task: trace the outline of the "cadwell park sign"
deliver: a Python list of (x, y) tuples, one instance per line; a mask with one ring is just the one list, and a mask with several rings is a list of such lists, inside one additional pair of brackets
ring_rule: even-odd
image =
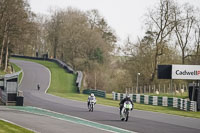
[(200, 80), (200, 65), (158, 65), (158, 79), (179, 79), (196, 80)]
[(172, 65), (172, 79), (185, 79), (196, 80), (200, 80), (200, 65)]

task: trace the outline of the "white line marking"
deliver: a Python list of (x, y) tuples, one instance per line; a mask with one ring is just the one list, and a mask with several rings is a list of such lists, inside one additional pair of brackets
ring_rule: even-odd
[[(92, 123), (106, 126), (120, 130), (128, 132), (137, 133), (139, 132), (135, 132), (128, 130), (116, 127), (108, 125), (95, 122), (85, 119), (74, 116), (69, 115), (60, 113), (58, 112), (53, 111), (41, 108), (30, 106), (29, 107), (35, 108), (39, 110), (43, 110), (49, 112), (55, 113), (56, 114), (65, 115), (69, 117), (71, 117), (77, 119), (78, 119)], [(18, 111), (22, 111), (35, 114), (39, 115), (37, 114), (50, 117), (58, 119), (65, 121), (67, 121), (77, 124), (76, 122), (60, 118), (44, 114), (42, 114), (31, 112), (24, 110), (20, 110)], [(103, 130), (111, 132), (114, 132), (106, 129), (93, 126), (89, 125), (84, 125), (87, 126)], [(80, 124), (83, 125), (85, 124)]]
[(50, 86), (51, 82), (51, 72), (48, 68), (44, 66), (48, 71), (50, 76), (49, 79), (49, 83), (47, 89), (46, 88), (45, 92), (46, 94)]

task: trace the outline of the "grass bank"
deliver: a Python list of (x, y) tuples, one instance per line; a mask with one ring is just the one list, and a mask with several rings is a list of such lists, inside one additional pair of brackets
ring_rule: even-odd
[(0, 120), (0, 133), (33, 133), (33, 132), (18, 126), (4, 121), (2, 120)]
[(26, 59), (18, 58), (12, 58), (15, 59), (29, 61), (35, 62), (40, 64), (46, 67), (50, 70), (51, 74), (51, 82), (50, 87), (47, 92), (54, 95), (63, 94), (77, 94), (75, 93), (76, 91), (75, 80), (76, 76), (73, 74), (66, 73), (66, 71), (60, 67), (56, 63), (47, 61), (37, 60)]
[[(66, 73), (66, 72), (55, 63), (46, 61), (42, 61), (26, 59), (22, 59), (25, 60), (35, 62), (43, 65), (47, 67), (51, 72), (51, 83), (48, 93), (65, 98), (82, 101), (86, 102), (87, 100), (88, 95), (76, 93), (75, 80), (75, 75)], [(156, 106), (140, 104), (135, 103), (135, 109), (142, 110), (157, 112), (170, 114), (184, 116), (189, 117), (200, 118), (200, 112), (198, 112), (182, 111), (174, 108), (168, 107)], [(107, 98), (106, 99), (97, 97), (97, 104), (101, 104), (106, 105), (117, 107), (119, 106), (119, 101), (116, 101), (112, 100), (112, 94), (107, 94), (106, 96)]]
[[(15, 72), (19, 72), (21, 69), (20, 67), (13, 63), (10, 63), (15, 71)], [(19, 78), (18, 82), (19, 81), (20, 82), (22, 78), (22, 73), (20, 73)]]

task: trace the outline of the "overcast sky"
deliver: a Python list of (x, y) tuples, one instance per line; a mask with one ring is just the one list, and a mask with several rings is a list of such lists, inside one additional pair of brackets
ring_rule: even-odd
[[(29, 0), (30, 5), (33, 12), (38, 13), (45, 14), (49, 14), (49, 9), (52, 8), (62, 8), (73, 7), (79, 9), (83, 11), (94, 9), (97, 9), (100, 13), (100, 15), (104, 17), (112, 29), (114, 29), (117, 35), (120, 39), (119, 42), (123, 42), (129, 35), (132, 39), (132, 40), (136, 40), (138, 35), (140, 37), (144, 35), (144, 24), (143, 24), (145, 12), (146, 14), (148, 8), (153, 8), (155, 4), (159, 2), (161, 0)], [(176, 0), (180, 3), (183, 3), (188, 2), (193, 5), (198, 6), (200, 6), (200, 0)]]

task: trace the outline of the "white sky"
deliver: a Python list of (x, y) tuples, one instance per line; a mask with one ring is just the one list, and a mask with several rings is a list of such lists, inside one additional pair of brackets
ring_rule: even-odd
[[(143, 22), (145, 13), (147, 13), (147, 9), (149, 8), (153, 8), (155, 4), (159, 2), (159, 0), (29, 0), (30, 5), (33, 12), (38, 13), (45, 14), (49, 14), (49, 9), (52, 8), (64, 8), (71, 7), (79, 9), (84, 11), (93, 9), (97, 9), (100, 13), (100, 15), (104, 17), (108, 23), (109, 26), (113, 29), (114, 29), (117, 35), (120, 39), (119, 42), (123, 42), (129, 35), (132, 39), (133, 40), (137, 40), (137, 36), (142, 37), (144, 34), (144, 24)], [(183, 3), (187, 2), (193, 5), (198, 6), (200, 7), (200, 0), (176, 0), (180, 3), (180, 2)]]

